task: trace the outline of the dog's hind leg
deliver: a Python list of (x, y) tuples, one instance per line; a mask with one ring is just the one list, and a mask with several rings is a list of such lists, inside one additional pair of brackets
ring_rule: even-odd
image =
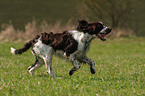
[(43, 60), (41, 58), (37, 57), (36, 57), (36, 59), (34, 63), (35, 64), (33, 64), (29, 67), (28, 68), (29, 72), (31, 76), (34, 76), (34, 70), (35, 70), (41, 66), (42, 64), (43, 66)]
[(52, 56), (48, 55), (50, 56), (46, 58), (43, 58), (44, 61), (47, 69), (47, 73), (51, 76), (55, 78), (56, 76), (53, 71), (52, 66)]
[(69, 73), (70, 77), (74, 72), (80, 68), (80, 65), (73, 55), (70, 55), (70, 58), (74, 66), (70, 71)]
[(86, 56), (83, 56), (85, 57), (79, 60), (79, 61), (83, 63), (86, 63), (90, 65), (90, 70), (92, 74), (95, 74), (95, 61), (91, 59)]
[(53, 50), (54, 49), (50, 48), (48, 49), (46, 54), (44, 54), (43, 59), (47, 69), (47, 73), (51, 76), (55, 78), (56, 76), (53, 71), (52, 66), (52, 60)]

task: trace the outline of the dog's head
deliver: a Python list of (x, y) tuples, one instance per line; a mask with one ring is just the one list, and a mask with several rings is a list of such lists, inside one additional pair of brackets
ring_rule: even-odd
[(100, 38), (101, 40), (105, 41), (106, 40), (105, 36), (111, 32), (112, 28), (111, 28), (104, 26), (105, 25), (101, 22), (96, 21), (98, 22), (88, 22), (84, 20), (80, 20), (79, 19), (78, 24), (76, 27), (77, 30), (82, 31), (85, 33), (87, 33), (95, 36)]

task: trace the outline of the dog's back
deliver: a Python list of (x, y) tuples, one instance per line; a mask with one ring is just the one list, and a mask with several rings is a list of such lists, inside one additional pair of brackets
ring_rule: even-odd
[(52, 34), (54, 33), (48, 33), (50, 34), (43, 32), (45, 33), (41, 33), (41, 37), (40, 35), (41, 40), (44, 44), (52, 46), (55, 51), (57, 50), (61, 50), (67, 53), (65, 54), (68, 55), (69, 55), (76, 51), (78, 46), (78, 42), (73, 38), (71, 34), (70, 34), (66, 31), (62, 32), (64, 33), (58, 33)]

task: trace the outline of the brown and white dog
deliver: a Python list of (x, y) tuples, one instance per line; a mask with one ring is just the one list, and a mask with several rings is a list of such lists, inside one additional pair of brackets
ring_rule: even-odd
[(31, 47), (32, 53), (36, 58), (36, 59), (35, 63), (28, 68), (29, 72), (33, 77), (34, 73), (34, 69), (35, 70), (45, 63), (47, 70), (47, 72), (50, 76), (55, 77), (57, 77), (56, 76), (53, 71), (52, 66), (52, 55), (55, 54), (60, 57), (65, 58), (66, 58), (72, 62), (74, 66), (71, 70), (70, 69), (69, 75), (71, 75), (77, 70), (81, 67), (80, 66), (79, 62), (82, 63), (88, 63), (90, 66), (90, 70), (92, 74), (95, 74), (95, 62), (86, 56), (90, 46), (91, 41), (96, 37), (99, 37), (102, 41), (106, 40), (105, 37), (107, 34), (111, 32), (111, 28), (107, 27), (106, 28), (102, 22), (88, 22), (84, 20), (80, 20), (79, 22), (78, 20), (78, 24), (75, 30), (68, 30), (61, 33), (57, 33), (53, 34), (52, 32), (48, 33), (41, 33), (41, 35), (37, 35), (34, 39), (30, 40), (29, 42), (25, 44), (23, 48), (19, 49), (15, 49), (11, 47), (11, 53), (16, 54), (21, 54), (26, 51)]

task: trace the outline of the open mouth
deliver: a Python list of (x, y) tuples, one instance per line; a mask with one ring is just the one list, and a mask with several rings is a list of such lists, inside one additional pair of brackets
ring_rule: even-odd
[(101, 32), (96, 35), (103, 41), (107, 40), (106, 39), (105, 36), (109, 34), (111, 32), (112, 28), (107, 27), (103, 29), (100, 31)]

